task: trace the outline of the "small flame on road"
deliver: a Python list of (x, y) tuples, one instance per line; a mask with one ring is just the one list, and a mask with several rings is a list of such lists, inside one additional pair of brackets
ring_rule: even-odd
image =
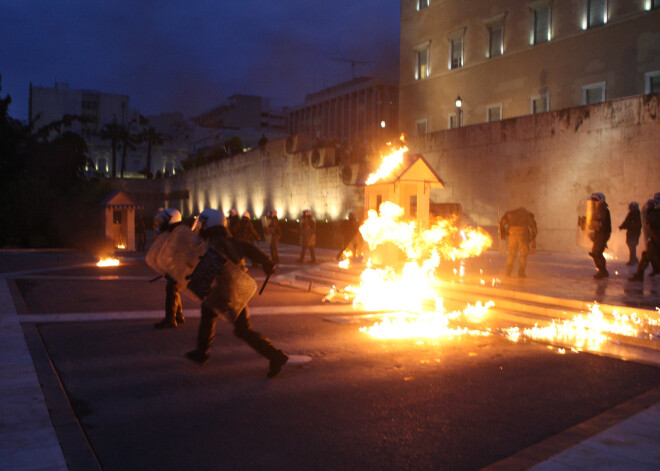
[(102, 258), (95, 264), (99, 267), (119, 266), (119, 260), (115, 258)]

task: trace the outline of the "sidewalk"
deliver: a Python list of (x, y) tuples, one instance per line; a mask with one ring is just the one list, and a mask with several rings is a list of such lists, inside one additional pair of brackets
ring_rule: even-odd
[[(42, 272), (41, 267), (31, 259), (22, 267), (15, 263), (21, 254), (12, 254), (12, 260), (0, 262), (0, 345), (3, 345), (0, 378), (0, 393), (3, 400), (0, 407), (0, 468), (4, 470), (68, 470), (49, 415), (13, 298), (6, 280), (18, 272)], [(487, 469), (583, 470), (600, 469), (660, 469), (660, 392), (651, 391), (646, 394), (603, 414), (491, 466)], [(609, 279), (593, 281), (594, 266), (589, 256), (539, 253), (529, 257), (526, 279), (502, 277), (506, 256), (497, 252), (490, 252), (480, 258), (466, 263), (466, 283), (478, 283), (483, 280), (503, 291), (532, 293), (556, 298), (559, 304), (562, 299), (652, 309), (660, 306), (660, 276), (645, 279), (642, 284), (626, 281), (633, 269), (618, 261), (608, 261)], [(332, 261), (336, 253), (330, 250), (316, 249), (319, 261)], [(291, 258), (298, 248), (284, 245), (280, 250)], [(71, 255), (70, 266), (81, 263), (80, 257)], [(60, 263), (66, 267), (67, 255), (62, 253)]]

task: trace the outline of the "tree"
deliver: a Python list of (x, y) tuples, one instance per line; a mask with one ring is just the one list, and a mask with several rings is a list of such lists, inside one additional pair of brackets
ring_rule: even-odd
[(101, 130), (101, 138), (105, 140), (109, 140), (111, 142), (112, 154), (112, 178), (116, 178), (116, 161), (117, 149), (120, 145), (122, 141), (123, 130), (125, 127), (115, 122), (107, 124)]
[(125, 126), (121, 126), (121, 132), (120, 141), (122, 149), (122, 156), (121, 163), (120, 178), (123, 178), (126, 165), (126, 159), (128, 150), (133, 150), (137, 147), (134, 145), (137, 141), (137, 137), (131, 133), (129, 129)]
[(152, 146), (157, 145), (162, 145), (164, 140), (163, 136), (154, 129), (154, 128), (150, 126), (140, 134), (140, 140), (147, 143), (147, 154), (146, 177), (151, 179), (153, 176), (151, 169)]

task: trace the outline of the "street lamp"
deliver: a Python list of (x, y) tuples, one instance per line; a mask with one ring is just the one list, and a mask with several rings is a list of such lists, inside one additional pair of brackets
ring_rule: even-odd
[(459, 95), (456, 99), (455, 101), (457, 116), (457, 127), (461, 127), (462, 125), (462, 101)]

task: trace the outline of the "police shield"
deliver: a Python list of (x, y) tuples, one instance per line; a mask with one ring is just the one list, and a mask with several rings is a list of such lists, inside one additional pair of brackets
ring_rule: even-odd
[(157, 262), (158, 254), (166, 240), (169, 236), (169, 232), (166, 232), (159, 235), (151, 245), (145, 256), (145, 261), (149, 267), (151, 267), (155, 271), (163, 275), (164, 273), (160, 266), (159, 266)]
[(580, 203), (578, 210), (578, 220), (577, 243), (580, 246), (587, 248), (591, 248), (593, 244), (592, 240), (594, 216), (597, 202), (590, 200), (585, 200)]
[(156, 257), (156, 265), (161, 269), (160, 273), (174, 279), (179, 289), (186, 288), (190, 276), (206, 251), (206, 243), (197, 235), (184, 225), (179, 225), (171, 231), (169, 235), (164, 241)]

